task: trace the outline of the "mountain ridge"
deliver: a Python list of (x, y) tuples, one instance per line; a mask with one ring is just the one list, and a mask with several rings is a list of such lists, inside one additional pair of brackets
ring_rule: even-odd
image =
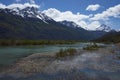
[(101, 24), (97, 29), (96, 27), (96, 31), (102, 31), (109, 32), (113, 30), (114, 29), (110, 29), (112, 28), (104, 24)]
[(106, 34), (95, 40), (96, 42), (100, 42), (111, 43), (116, 43), (120, 42), (120, 32), (112, 31), (111, 31)]
[[(69, 27), (53, 20), (53, 19), (49, 17), (44, 14), (43, 14), (36, 9), (35, 9), (32, 7), (28, 8), (27, 6), (26, 8), (19, 11), (16, 12), (19, 13), (20, 12), (25, 15), (22, 16), (17, 14), (15, 14), (13, 13), (17, 13), (10, 10), (12, 9), (0, 9), (0, 39), (37, 39), (58, 40), (90, 40), (95, 39), (105, 34), (105, 32), (99, 31), (88, 31), (79, 27), (75, 28)], [(41, 17), (43, 19), (38, 18), (37, 16)], [(27, 16), (30, 14), (32, 16)]]

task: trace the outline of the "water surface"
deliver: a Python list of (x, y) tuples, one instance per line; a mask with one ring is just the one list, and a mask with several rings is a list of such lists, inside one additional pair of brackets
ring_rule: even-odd
[(0, 66), (3, 65), (7, 65), (11, 64), (22, 57), (24, 57), (34, 53), (40, 53), (51, 52), (49, 53), (53, 52), (58, 51), (61, 49), (72, 48), (81, 49), (87, 45), (91, 43), (77, 43), (75, 44), (70, 44), (56, 45), (37, 45), (23, 46), (0, 46)]

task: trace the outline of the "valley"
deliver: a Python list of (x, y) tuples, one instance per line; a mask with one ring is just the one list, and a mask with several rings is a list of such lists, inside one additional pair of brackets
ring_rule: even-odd
[[(16, 3), (9, 5), (5, 5), (1, 3), (2, 0), (0, 2), (0, 80), (119, 80), (120, 78), (120, 30), (118, 30), (119, 26), (119, 19), (114, 20), (113, 18), (119, 17), (120, 9), (120, 4), (107, 9), (101, 13), (93, 12), (100, 8), (103, 9), (100, 4), (90, 5), (87, 4), (86, 15), (81, 9), (85, 4), (80, 7), (79, 12), (75, 13), (73, 8), (75, 5), (70, 9), (71, 6), (67, 9), (61, 11), (54, 8), (50, 8), (46, 10), (41, 10), (45, 8), (44, 0), (40, 5), (36, 4), (35, 0), (26, 0), (30, 2), (22, 4), (18, 4), (23, 0), (16, 0)], [(68, 10), (73, 10), (72, 12)], [(68, 7), (63, 7), (66, 8)]]

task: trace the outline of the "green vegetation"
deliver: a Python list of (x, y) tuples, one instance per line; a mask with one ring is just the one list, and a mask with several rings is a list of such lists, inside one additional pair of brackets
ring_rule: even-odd
[(120, 56), (117, 58), (120, 59)]
[(69, 49), (65, 49), (65, 50), (62, 49), (58, 52), (57, 52), (55, 56), (58, 58), (69, 56), (75, 55), (76, 51), (76, 49), (70, 48)]
[(106, 43), (119, 43), (120, 41), (120, 32), (110, 32), (105, 35), (93, 41), (99, 42)]
[(72, 44), (77, 42), (79, 41), (75, 41), (61, 40), (0, 40), (0, 44), (1, 46), (5, 46), (18, 45), (50, 45), (53, 44), (51, 45), (58, 44)]
[(82, 49), (84, 50), (96, 50), (105, 46), (99, 46), (95, 43), (94, 43), (90, 45), (87, 45), (87, 46)]

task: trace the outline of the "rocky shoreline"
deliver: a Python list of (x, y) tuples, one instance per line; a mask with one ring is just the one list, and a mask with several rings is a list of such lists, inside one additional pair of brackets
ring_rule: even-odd
[[(78, 49), (75, 55), (73, 56), (69, 56), (58, 59), (57, 60), (55, 56), (56, 52), (52, 53), (43, 53), (33, 54), (18, 61), (13, 67), (6, 71), (0, 74), (0, 80), (74, 80), (95, 80), (119, 80), (120, 76), (120, 74), (116, 74), (120, 72), (120, 61), (117, 56), (116, 54), (120, 53), (120, 49), (118, 45), (115, 45), (111, 47), (101, 48), (97, 50), (91, 51), (84, 50)], [(106, 76), (104, 75), (105, 73), (106, 75)], [(113, 75), (113, 77), (110, 76)], [(119, 52), (116, 52), (117, 51)]]

